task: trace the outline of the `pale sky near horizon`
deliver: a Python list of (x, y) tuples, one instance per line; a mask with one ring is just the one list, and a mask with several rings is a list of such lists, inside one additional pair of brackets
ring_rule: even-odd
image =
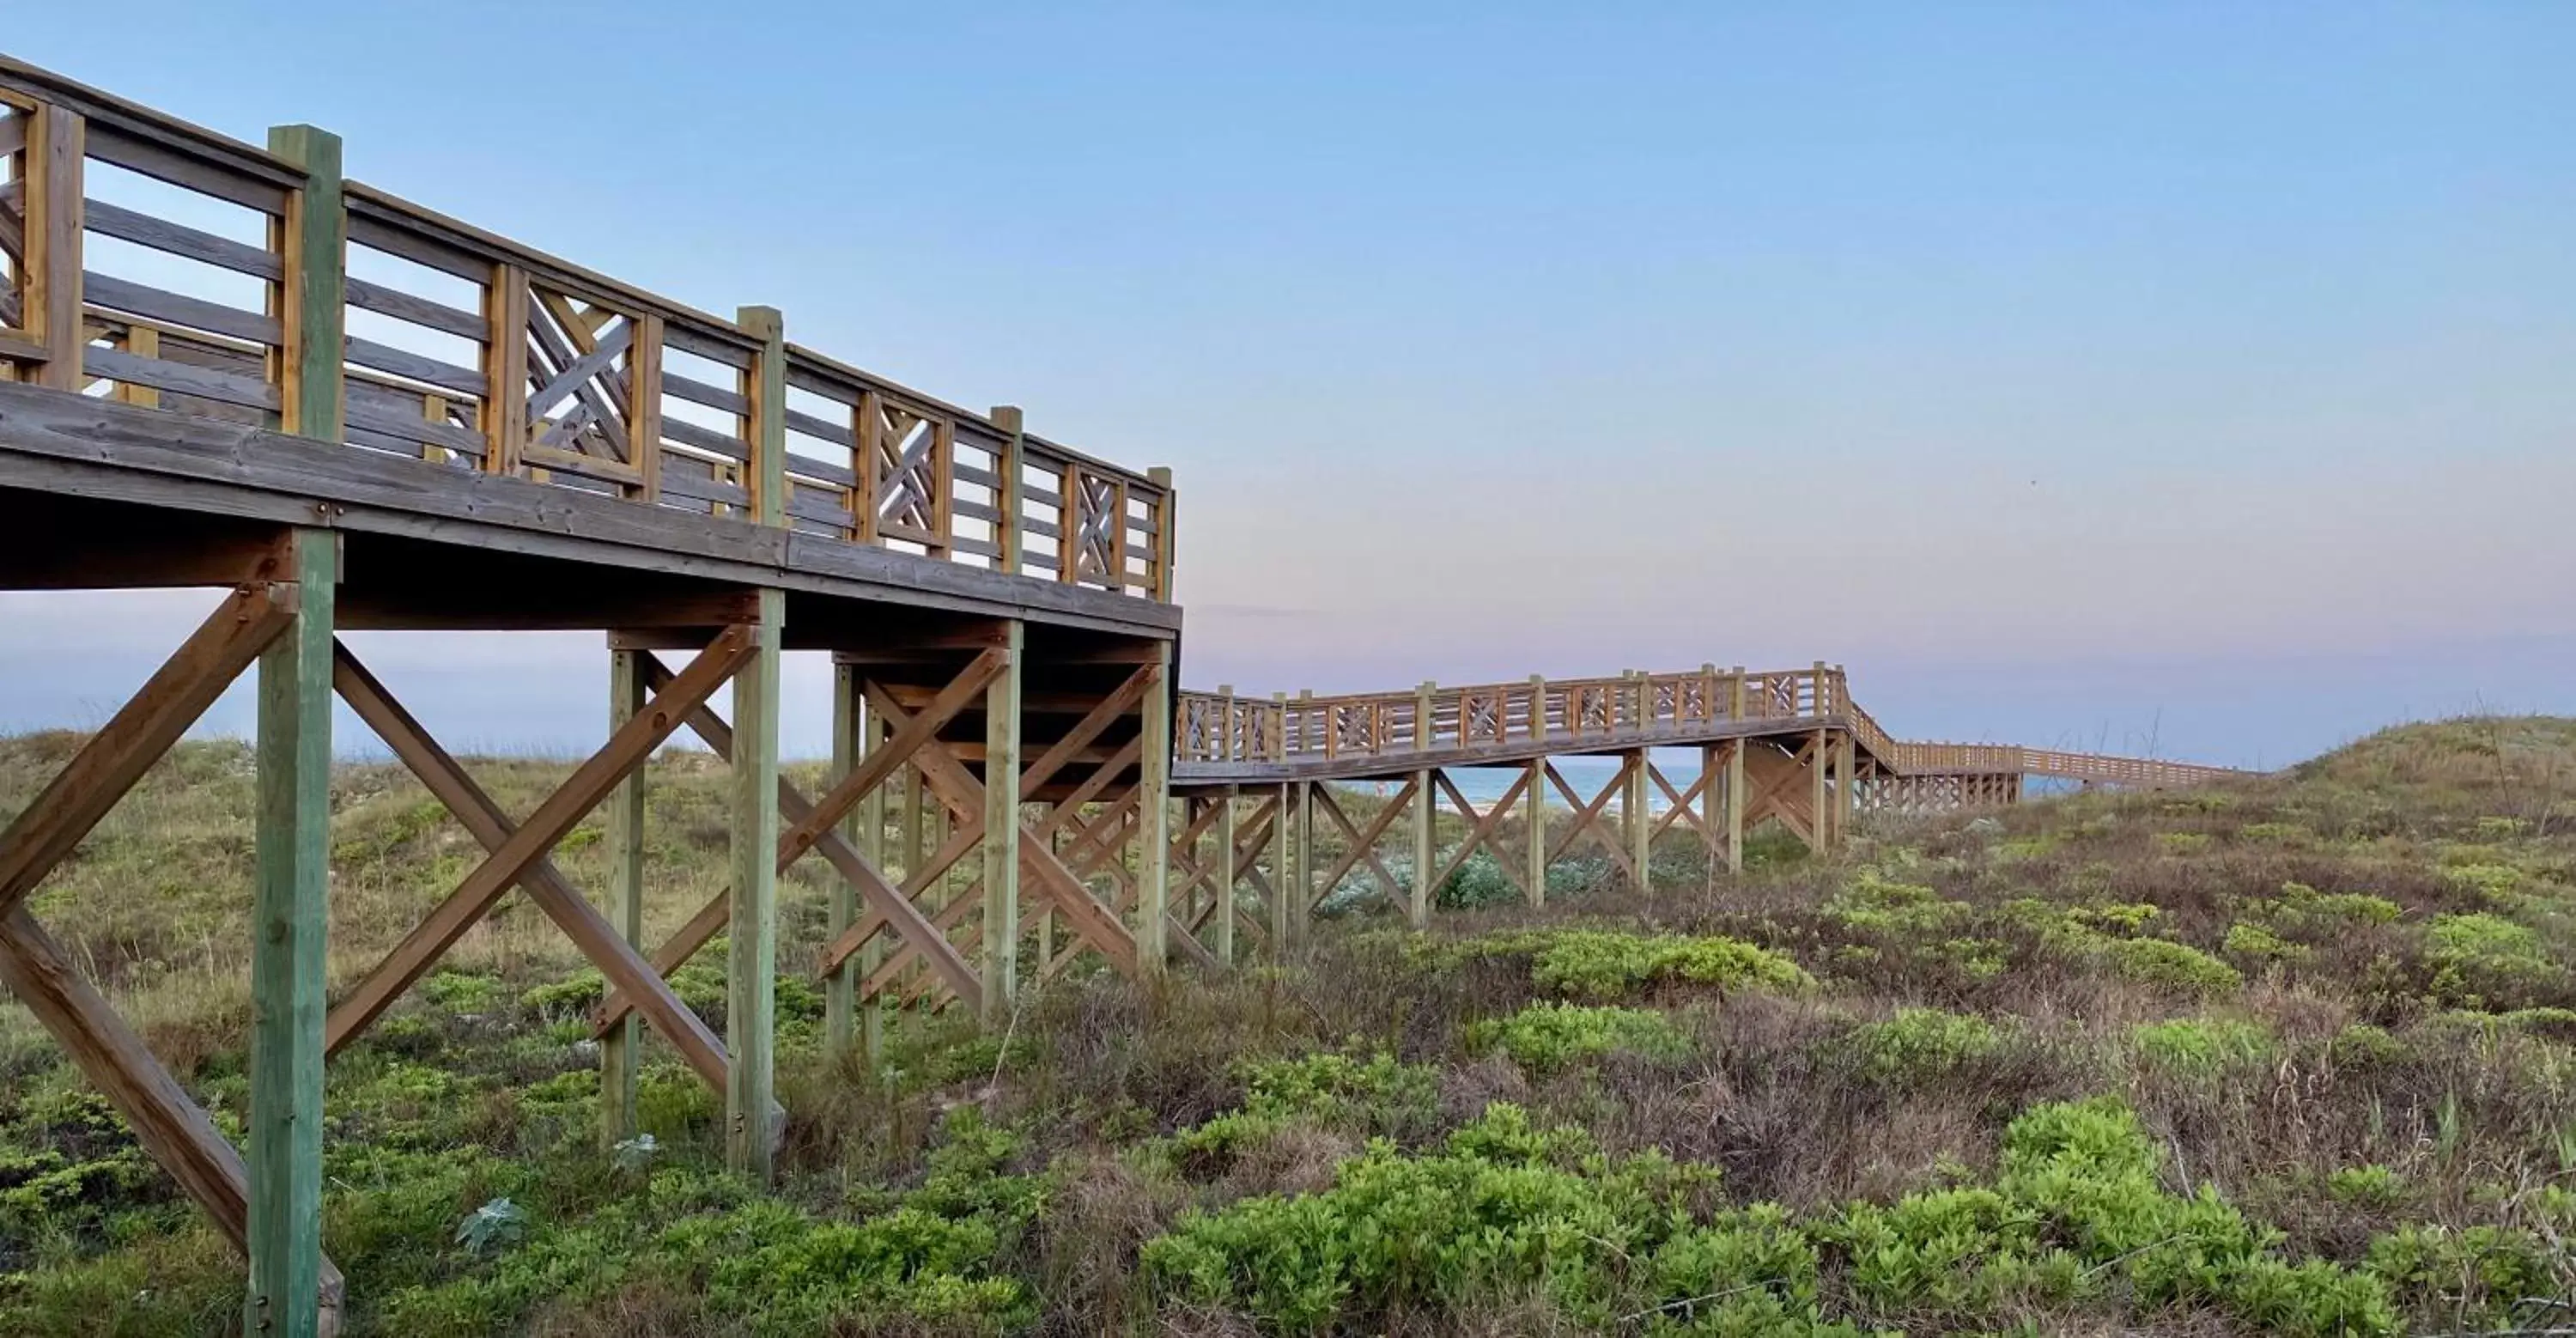
[[(704, 309), (780, 305), (793, 338), (962, 404), (1023, 404), (1033, 429), (1117, 461), (1176, 469), (1190, 684), (1326, 691), (1731, 663), (1846, 663), (1861, 701), (1900, 735), (2073, 745), (2276, 766), (2399, 719), (2477, 709), (2576, 712), (2576, 79), (2576, 8), (2533, 5), (1143, 6), (331, 5), (131, 4), (111, 28), (59, 4), (11, 14), (9, 54), (255, 142), (272, 122), (310, 121), (345, 135), (350, 175)], [(568, 750), (601, 733), (604, 668), (595, 637), (372, 638), (386, 674), (457, 747)], [(204, 595), (0, 596), (0, 727), (97, 723), (189, 627)], [(823, 752), (820, 666), (791, 666), (790, 752)], [(238, 695), (208, 727), (246, 728)]]

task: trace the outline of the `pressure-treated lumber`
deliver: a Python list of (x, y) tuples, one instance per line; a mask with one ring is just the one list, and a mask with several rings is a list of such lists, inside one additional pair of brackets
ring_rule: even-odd
[(1001, 1027), (1017, 1005), (1020, 934), (1020, 768), (1022, 667), (1025, 629), (1012, 621), (1005, 630), (1007, 663), (985, 688), (984, 806), (980, 847), (981, 863), (983, 946), (981, 1012), (986, 1027)]
[(249, 1280), (244, 1300), (245, 1332), (310, 1337), (321, 1333), (321, 1222), (326, 902), (329, 880), (333, 600), (339, 573), (337, 538), (327, 531), (308, 529), (294, 534), (286, 573), (294, 621), (269, 643), (259, 659), (249, 1056), (246, 1152)]
[(638, 766), (676, 729), (689, 710), (703, 703), (755, 654), (758, 644), (754, 628), (738, 625), (725, 629), (641, 712), (612, 734), (608, 742), (574, 771), (504, 843), (488, 857), (333, 1009), (325, 1024), (328, 1049), (337, 1053), (425, 973), (511, 886), (629, 771)]
[(777, 919), (780, 653), (785, 592), (766, 588), (760, 594), (760, 620), (752, 629), (749, 656), (733, 676), (733, 740), (728, 755), (731, 782), (730, 873), (727, 1040), (732, 1059), (726, 1091), (727, 1166), (760, 1182), (769, 1179), (779, 1129), (772, 1126)]
[[(619, 781), (606, 805), (604, 844), (609, 873), (606, 902), (620, 937), (640, 955), (644, 945), (645, 883), (645, 771), (640, 767)], [(641, 1019), (629, 1014), (600, 1038), (601, 1078), (601, 1142), (611, 1148), (636, 1134), (640, 1049), (643, 1035)], [(650, 652), (621, 648), (610, 651), (609, 728), (613, 732), (634, 717), (652, 694), (641, 663)]]

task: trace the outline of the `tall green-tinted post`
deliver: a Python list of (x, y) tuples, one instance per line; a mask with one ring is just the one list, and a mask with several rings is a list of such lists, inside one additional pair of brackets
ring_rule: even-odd
[(1162, 974), (1168, 949), (1169, 785), (1172, 754), (1172, 692), (1169, 641), (1156, 645), (1156, 676), (1142, 703), (1141, 746), (1138, 803), (1138, 862), (1139, 922), (1135, 933), (1140, 971), (1150, 978)]
[(260, 657), (258, 672), (256, 879), (254, 887), (249, 1111), (246, 1165), (249, 1182), (249, 1276), (244, 1329), (249, 1334), (314, 1335), (320, 1330), (320, 1220), (334, 596), (338, 564), (336, 535), (308, 528), (295, 534), (291, 582), (273, 587), (273, 597), (294, 601), (297, 621)]
[[(857, 804), (850, 822), (855, 826), (854, 838), (858, 852), (882, 872), (887, 866), (888, 791), (895, 782), (889, 779), (870, 790)], [(883, 1033), (886, 1011), (884, 995), (859, 1000), (857, 1041), (865, 1057), (872, 1064), (883, 1056)], [(874, 709), (861, 711), (861, 759), (885, 745), (892, 731)], [(862, 982), (884, 964), (886, 934), (873, 936), (860, 950), (856, 972)], [(848, 677), (850, 692), (863, 699), (864, 683), (860, 667), (842, 664), (835, 669)]]
[[(1730, 873), (1742, 870), (1746, 803), (1745, 739), (1740, 736), (1729, 743), (1725, 776), (1726, 816), (1725, 836), (1727, 865)], [(1741, 721), (1745, 718), (1748, 704), (1745, 667), (1733, 666), (1730, 689), (1730, 718)]]
[[(867, 747), (867, 727), (861, 681), (854, 665), (835, 662), (830, 787), (835, 787), (855, 770)], [(826, 1053), (834, 1062), (847, 1058), (858, 1044), (857, 1006), (853, 964), (847, 958), (829, 974), (824, 984)], [(827, 937), (833, 942), (856, 921), (860, 912), (857, 890), (845, 877), (834, 877), (827, 904)], [(840, 834), (855, 849), (865, 853), (864, 802), (841, 820)]]
[(1016, 1007), (1019, 969), (1021, 825), (1019, 815), (1022, 737), (1021, 707), (1025, 633), (1022, 623), (1011, 619), (1004, 627), (1007, 662), (985, 689), (984, 829), (980, 846), (983, 899), (982, 1019), (988, 1028), (1000, 1027)]
[(777, 806), (780, 667), (784, 591), (764, 588), (757, 595), (760, 620), (754, 654), (733, 679), (733, 753), (731, 759), (730, 869), (727, 1043), (730, 1056), (727, 1090), (727, 1161), (731, 1168), (764, 1181), (770, 1176), (776, 1131), (773, 1127), (777, 856), (780, 828)]
[[(339, 559), (336, 536), (325, 529), (296, 530), (289, 569), (271, 596), (293, 602), (296, 622), (263, 653), (258, 667), (257, 782), (247, 1149), (249, 1270), (243, 1329), (259, 1338), (309, 1338), (323, 1328), (320, 1223), (334, 611)], [(306, 181), (290, 197), (282, 234), (284, 271), (278, 301), (284, 338), (280, 425), (285, 431), (335, 443), (342, 439), (345, 211), (339, 139), (311, 126), (273, 127), (270, 152), (303, 170)]]
[[(730, 838), (731, 887), (728, 927), (728, 1052), (726, 1145), (728, 1166), (761, 1181), (770, 1178), (777, 1138), (774, 1069), (778, 814), (778, 723), (784, 592), (774, 587), (756, 591), (757, 619), (754, 654), (733, 679)], [(786, 525), (786, 349), (782, 315), (773, 307), (747, 306), (737, 309), (736, 324), (760, 343), (742, 383), (747, 392), (754, 518), (762, 525)]]
[(1627, 757), (1626, 787), (1622, 797), (1624, 831), (1638, 892), (1651, 892), (1649, 872), (1652, 839), (1650, 758), (1646, 750), (1641, 749)]
[(1545, 905), (1548, 867), (1546, 796), (1548, 760), (1542, 756), (1530, 759), (1525, 795), (1527, 831), (1526, 838), (1526, 898), (1532, 907), (1541, 907)]
[(1299, 797), (1298, 787), (1292, 783), (1282, 783), (1278, 788), (1271, 837), (1271, 904), (1269, 908), (1269, 947), (1271, 964), (1277, 966), (1286, 963), (1294, 924), (1291, 908), (1294, 900), (1292, 879), (1297, 863), (1294, 847), (1293, 828)]
[[(643, 944), (645, 768), (636, 768), (614, 787), (606, 804), (606, 851), (609, 864), (608, 902), (612, 920), (627, 942), (640, 948)], [(642, 1018), (631, 1009), (603, 1039), (601, 1049), (601, 1136), (603, 1145), (612, 1146), (636, 1133), (638, 1062), (643, 1029)], [(612, 732), (640, 711), (650, 696), (643, 663), (649, 652), (614, 646), (611, 651), (610, 726)]]
[(1216, 851), (1215, 869), (1210, 882), (1210, 894), (1214, 902), (1211, 950), (1219, 960), (1229, 967), (1234, 965), (1236, 957), (1235, 905), (1238, 827), (1235, 794), (1229, 790), (1218, 793), (1212, 801), (1219, 806), (1213, 826)]

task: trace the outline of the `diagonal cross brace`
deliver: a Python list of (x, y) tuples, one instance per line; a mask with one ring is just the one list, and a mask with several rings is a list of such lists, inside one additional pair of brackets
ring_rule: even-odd
[[(248, 1178), (241, 1154), (74, 965), (68, 953), (22, 908), (0, 915), (0, 982), (43, 1024), (96, 1089), (121, 1111), (137, 1142), (207, 1214), (236, 1250), (248, 1254)], [(323, 1333), (335, 1332), (345, 1286), (339, 1269), (326, 1256), (321, 1263)]]
[[(554, 920), (615, 989), (642, 995), (645, 1017), (677, 1047), (692, 1068), (719, 1091), (724, 1090), (729, 1060), (724, 1044), (546, 857), (529, 864), (518, 882), (543, 913)], [(339, 694), (488, 852), (500, 850), (516, 830), (504, 810), (341, 643), (334, 642), (334, 682)]]
[[(871, 932), (891, 924), (909, 942), (930, 945), (931, 962), (952, 983), (981, 988), (973, 969), (920, 912), (912, 900), (914, 889), (893, 889), (882, 873), (835, 831), (838, 818), (816, 824), (821, 811), (782, 777), (777, 786), (781, 818), (795, 829), (816, 831), (811, 846), (859, 891), (869, 910), (859, 923)], [(725, 926), (729, 917), (730, 889), (721, 890), (654, 954), (651, 965), (663, 977), (684, 964)], [(703, 704), (688, 714), (687, 725), (718, 755), (731, 758), (733, 749), (732, 727)], [(596, 1032), (603, 1035), (635, 1006), (629, 994), (622, 990), (612, 993), (592, 1015)], [(669, 670), (648, 652), (643, 659), (647, 685), (656, 689), (671, 680)], [(778, 869), (782, 873), (802, 855), (804, 848), (791, 843), (791, 833), (782, 835)], [(848, 800), (854, 805), (867, 792), (862, 789)]]
[(612, 733), (611, 738), (560, 786), (361, 982), (326, 1019), (326, 1053), (336, 1053), (373, 1021), (455, 944), (529, 868), (680, 725), (687, 712), (702, 704), (756, 654), (758, 639), (752, 626), (737, 624), (722, 631), (665, 690)]
[(120, 710), (80, 748), (70, 762), (0, 835), (0, 914), (16, 906), (93, 828), (247, 667), (294, 621), (295, 587), (289, 583), (238, 586)]

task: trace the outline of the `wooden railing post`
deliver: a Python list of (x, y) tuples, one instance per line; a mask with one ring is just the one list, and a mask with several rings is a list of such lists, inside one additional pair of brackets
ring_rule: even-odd
[(1003, 404), (989, 409), (988, 417), (1002, 437), (994, 455), (994, 542), (998, 552), (993, 559), (996, 571), (1019, 575), (1024, 554), (1024, 510), (1022, 498), (1021, 460), (1025, 433), (1023, 409)]
[(28, 130), (24, 161), (28, 173), (23, 200), (25, 323), (43, 346), (47, 359), (33, 370), (33, 382), (49, 388), (77, 392), (83, 388), (83, 223), (85, 124), (81, 115), (57, 104), (39, 103)]
[(1544, 740), (1548, 733), (1547, 716), (1546, 683), (1542, 676), (1534, 674), (1529, 679), (1530, 704), (1528, 722), (1528, 736), (1533, 741)]
[(1416, 693), (1413, 746), (1416, 751), (1429, 750), (1433, 745), (1434, 696), (1437, 690), (1437, 684), (1427, 680), (1418, 685)]
[(345, 263), (347, 219), (342, 178), (342, 144), (339, 137), (310, 125), (274, 126), (269, 133), (269, 151), (305, 171), (304, 186), (288, 194), (281, 236), (285, 276), (280, 291), (283, 343), (280, 355), (281, 430), (337, 444), (344, 437)]
[(1270, 760), (1284, 761), (1287, 755), (1286, 742), (1286, 726), (1288, 711), (1286, 694), (1282, 691), (1273, 693), (1272, 702), (1273, 711), (1267, 732)]
[(744, 306), (737, 309), (736, 325), (760, 343), (743, 381), (750, 409), (748, 440), (752, 458), (745, 470), (745, 487), (750, 496), (752, 517), (759, 524), (777, 526), (786, 524), (788, 500), (785, 467), (786, 406), (785, 379), (787, 359), (781, 311), (770, 306)]
[[(1168, 466), (1154, 466), (1147, 470), (1148, 480), (1161, 490), (1153, 510), (1152, 543), (1152, 597), (1161, 602), (1173, 602), (1177, 544), (1177, 495), (1173, 485), (1173, 472)], [(1128, 519), (1122, 513), (1116, 520), (1116, 544), (1119, 550), (1118, 562), (1123, 571)], [(1120, 494), (1123, 503), (1125, 492), (1122, 487)]]

